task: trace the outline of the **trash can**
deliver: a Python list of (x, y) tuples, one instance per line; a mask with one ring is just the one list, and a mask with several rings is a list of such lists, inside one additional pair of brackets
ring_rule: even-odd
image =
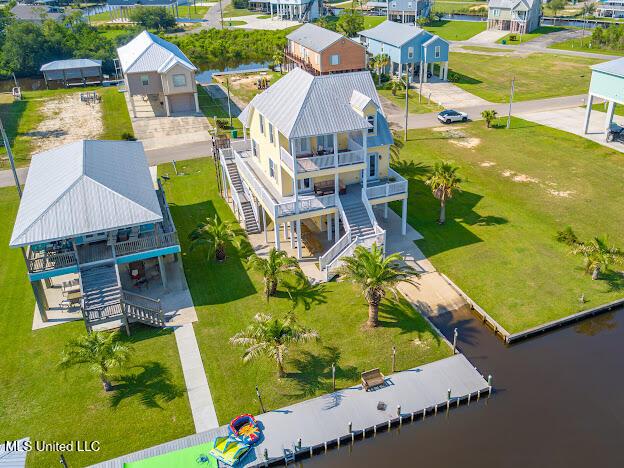
[(507, 44), (507, 40), (505, 39), (503, 39), (502, 42), (503, 45), (506, 45)]
[(232, 139), (236, 139), (238, 137), (238, 133), (237, 129), (233, 129), (232, 131), (231, 129), (231, 137)]

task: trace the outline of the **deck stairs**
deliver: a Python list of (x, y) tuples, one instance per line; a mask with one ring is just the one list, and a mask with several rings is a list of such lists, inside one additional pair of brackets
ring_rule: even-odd
[(165, 326), (165, 321), (163, 312), (159, 301), (122, 290), (117, 265), (112, 261), (108, 263), (81, 267), (79, 277), (82, 294), (81, 306), (87, 330), (91, 331), (95, 326), (108, 323), (115, 322), (125, 326), (127, 331), (129, 322), (139, 322), (153, 326)]
[(361, 198), (352, 197), (345, 200), (346, 197), (341, 197), (341, 202), (349, 225), (351, 230), (352, 236), (357, 236), (362, 237), (374, 234), (374, 227), (364, 204)]
[(236, 192), (232, 194), (242, 214), (245, 231), (249, 234), (255, 234), (260, 232), (259, 223), (250, 200), (250, 193), (245, 190), (243, 183), (241, 179), (235, 161), (227, 162), (227, 176), (229, 180), (231, 188)]

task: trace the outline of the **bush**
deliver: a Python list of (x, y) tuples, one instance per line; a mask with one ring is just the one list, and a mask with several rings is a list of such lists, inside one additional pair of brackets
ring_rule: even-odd
[(215, 122), (217, 129), (222, 130), (226, 130), (230, 128), (229, 122), (229, 118), (217, 118)]
[(132, 133), (128, 132), (123, 132), (121, 136), (122, 141), (123, 140), (130, 141), (136, 141), (136, 138)]
[(171, 12), (164, 7), (149, 7), (140, 6), (130, 9), (129, 17), (131, 21), (135, 22), (149, 29), (168, 30), (175, 28), (176, 24), (175, 18)]
[(558, 242), (566, 244), (567, 246), (571, 246), (578, 245), (580, 242), (577, 236), (571, 227), (572, 226), (567, 226), (566, 228), (557, 232), (556, 239)]
[(237, 9), (248, 9), (249, 5), (249, 1), (247, 0), (234, 0), (233, 3), (234, 8)]
[(457, 73), (449, 70), (447, 77), (447, 80), (450, 82), (455, 83), (460, 81), (460, 75)]

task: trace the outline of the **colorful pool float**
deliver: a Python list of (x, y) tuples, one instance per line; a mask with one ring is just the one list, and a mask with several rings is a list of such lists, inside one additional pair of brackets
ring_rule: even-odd
[(229, 427), (230, 436), (235, 439), (247, 445), (253, 445), (260, 440), (261, 431), (255, 418), (250, 414), (243, 414), (236, 417), (230, 422)]

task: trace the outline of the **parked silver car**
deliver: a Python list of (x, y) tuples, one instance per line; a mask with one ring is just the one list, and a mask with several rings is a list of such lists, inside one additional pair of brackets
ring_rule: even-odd
[(467, 113), (450, 109), (439, 112), (437, 117), (442, 123), (449, 124), (453, 122), (466, 122), (468, 119), (468, 115)]

